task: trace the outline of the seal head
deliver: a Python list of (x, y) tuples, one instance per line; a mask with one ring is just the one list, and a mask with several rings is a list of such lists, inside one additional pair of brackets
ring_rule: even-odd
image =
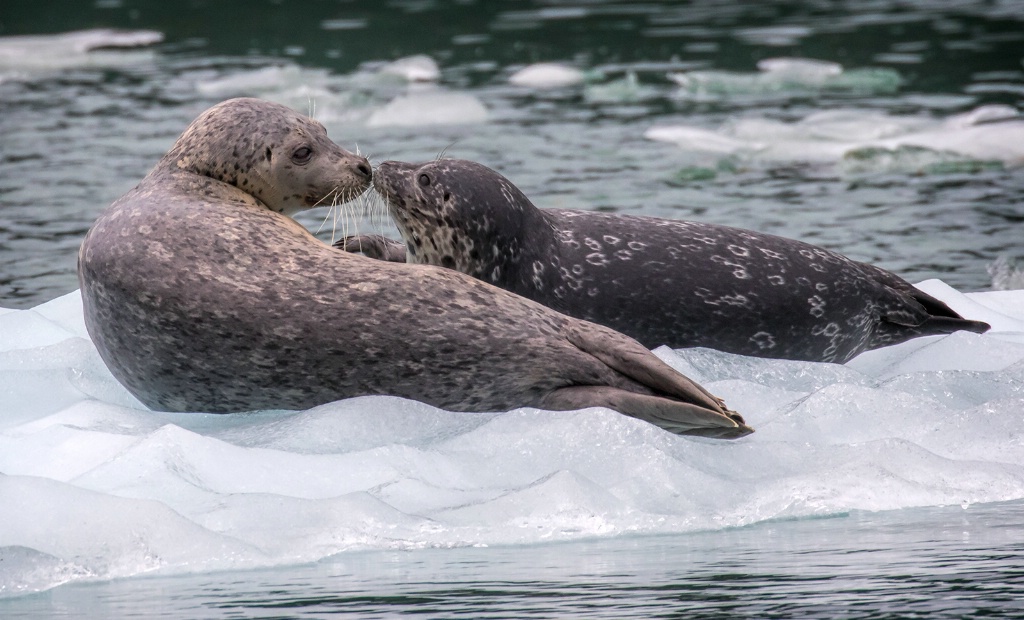
[(155, 172), (189, 175), (196, 179), (209, 179), (235, 188), (257, 200), (271, 210), (288, 215), (334, 200), (348, 201), (366, 190), (371, 177), (371, 169), (366, 159), (352, 154), (332, 142), (322, 124), (313, 119), (299, 115), (284, 106), (256, 99), (241, 98), (226, 101), (206, 111), (194, 121), (157, 166)]

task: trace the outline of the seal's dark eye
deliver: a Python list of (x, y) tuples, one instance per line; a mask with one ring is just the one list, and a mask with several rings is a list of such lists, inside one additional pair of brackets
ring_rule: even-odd
[(430, 185), (431, 181), (430, 177), (426, 174), (420, 174), (418, 178), (418, 182), (420, 185), (425, 187)]
[(302, 164), (307, 163), (311, 159), (312, 153), (312, 149), (307, 146), (302, 146), (295, 150), (292, 155), (292, 159), (295, 163)]

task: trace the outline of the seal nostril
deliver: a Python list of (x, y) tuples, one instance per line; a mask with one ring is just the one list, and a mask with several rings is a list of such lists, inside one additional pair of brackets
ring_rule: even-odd
[(356, 170), (364, 176), (370, 179), (372, 172), (370, 166), (366, 163), (360, 163), (356, 165)]

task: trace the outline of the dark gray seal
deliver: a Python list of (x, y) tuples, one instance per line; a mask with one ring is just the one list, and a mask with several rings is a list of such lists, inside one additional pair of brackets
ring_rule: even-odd
[(498, 411), (527, 406), (558, 410), (605, 406), (679, 433), (734, 438), (752, 432), (738, 415), (633, 340), (609, 329), (574, 319), (460, 273), (430, 266), (396, 265), (342, 252), (320, 242), (286, 214), (331, 200), (352, 198), (368, 187), (371, 171), (366, 161), (333, 144), (320, 124), (277, 104), (241, 98), (220, 104), (201, 115), (139, 185), (111, 205), (86, 235), (78, 259), (86, 325), (104, 361), (118, 379), (149, 408), (171, 411), (229, 412), (262, 409), (301, 409), (347, 397), (377, 394), (401, 396), (455, 411)]
[(566, 314), (609, 326), (651, 347), (664, 344), (675, 348), (699, 346), (752, 356), (842, 363), (866, 350), (897, 343), (919, 336), (965, 331), (984, 332), (988, 324), (965, 320), (944, 304), (890, 272), (802, 242), (736, 228), (694, 222), (580, 211), (536, 208), (518, 188), (495, 171), (475, 162), (444, 159), (423, 164), (384, 162), (375, 171), (374, 187), (387, 199), (390, 212), (405, 242), (404, 246), (382, 237), (364, 236), (345, 239), (337, 245), (375, 257), (450, 267), (537, 301)]

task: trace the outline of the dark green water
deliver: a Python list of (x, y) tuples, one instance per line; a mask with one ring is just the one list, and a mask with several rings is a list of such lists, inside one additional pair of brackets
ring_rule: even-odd
[[(157, 31), (164, 37), (143, 59), (87, 61), (88, 55), (56, 49), (29, 69), (17, 61), (0, 73), (0, 305), (27, 308), (76, 288), (75, 257), (79, 241), (99, 211), (141, 178), (195, 115), (220, 99), (237, 95), (265, 96), (316, 112), (339, 143), (366, 151), (374, 158), (425, 159), (446, 153), (494, 166), (523, 188), (539, 206), (613, 210), (711, 221), (797, 237), (894, 270), (912, 281), (938, 277), (963, 290), (989, 289), (991, 263), (1023, 257), (1024, 185), (1021, 120), (1016, 121), (981, 155), (952, 158), (930, 150), (925, 162), (884, 160), (803, 161), (799, 145), (783, 156), (756, 152), (735, 156), (694, 152), (642, 137), (653, 126), (681, 124), (719, 132), (752, 118), (791, 124), (821, 112), (850, 111), (861, 116), (843, 129), (849, 136), (876, 134), (885, 123), (865, 114), (943, 123), (951, 117), (992, 104), (1020, 109), (1024, 90), (1024, 5), (1020, 2), (604, 2), (153, 2), (110, 0), (68, 3), (7, 0), (0, 11), (0, 36), (51, 34), (96, 27)], [(348, 109), (379, 110), (403, 90), (358, 83), (377, 63), (427, 53), (441, 67), (440, 90), (470, 96), (487, 109), (487, 121), (465, 124), (415, 123), (411, 126), (367, 126), (366, 116), (345, 116)], [(757, 74), (757, 61), (779, 57), (801, 57), (839, 63), (849, 71), (881, 71), (897, 83), (862, 81), (849, 88), (810, 88), (805, 84), (727, 88), (708, 98), (682, 93), (666, 75), (687, 70)], [(509, 86), (512, 71), (538, 61), (560, 61), (603, 74), (588, 85), (545, 92)], [(265, 67), (286, 67), (290, 75), (251, 75)], [(326, 214), (313, 212), (301, 219), (315, 229)], [(755, 141), (775, 149), (780, 139), (766, 134)], [(621, 83), (632, 72), (635, 83)]]

